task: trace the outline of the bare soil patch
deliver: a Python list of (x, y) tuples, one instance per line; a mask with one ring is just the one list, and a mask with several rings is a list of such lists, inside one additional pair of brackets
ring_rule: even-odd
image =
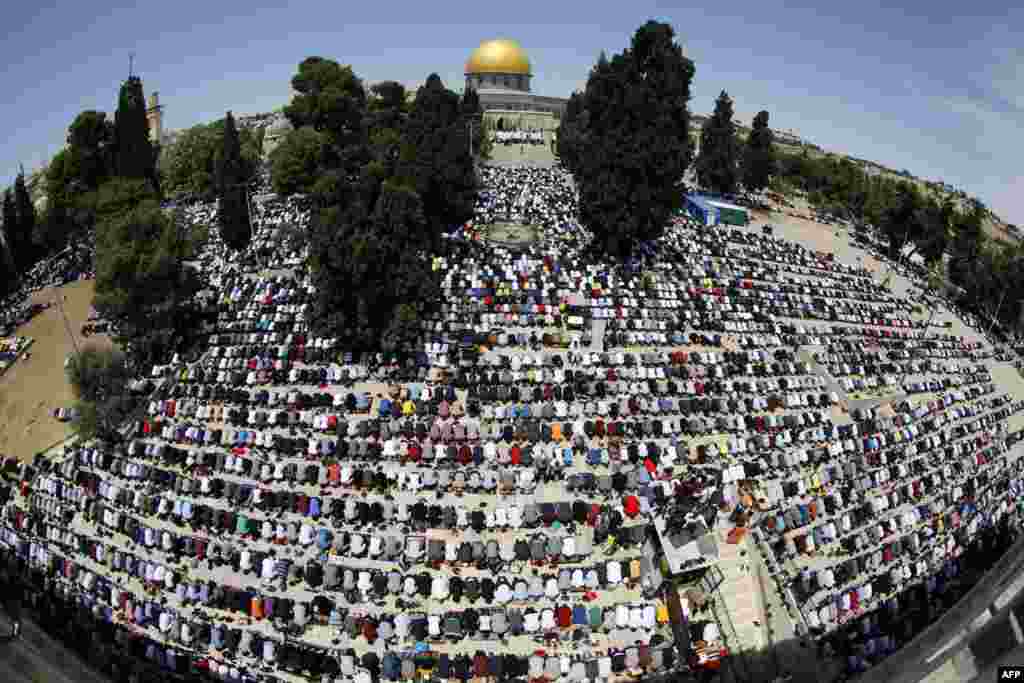
[[(64, 371), (64, 361), (73, 348), (58, 306), (52, 306), (15, 331), (15, 335), (34, 337), (30, 358), (21, 357), (0, 379), (0, 454), (25, 460), (72, 434), (69, 424), (60, 422), (51, 416), (55, 408), (71, 406), (74, 397)], [(112, 343), (107, 335), (93, 335), (86, 339), (79, 334), (80, 328), (87, 320), (93, 296), (94, 281), (75, 281), (60, 288), (49, 287), (33, 294), (31, 300), (35, 303), (54, 301), (56, 296), (67, 296), (63, 309), (80, 346), (86, 343), (109, 347)]]

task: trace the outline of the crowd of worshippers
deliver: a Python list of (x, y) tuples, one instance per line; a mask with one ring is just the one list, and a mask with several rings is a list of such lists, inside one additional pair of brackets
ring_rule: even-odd
[(95, 277), (93, 261), (94, 249), (90, 246), (94, 241), (88, 239), (76, 242), (57, 254), (41, 260), (22, 276), (15, 291), (10, 293), (0, 301), (0, 328), (8, 327), (12, 328), (27, 322), (35, 315), (49, 307), (49, 302), (33, 305), (29, 299), (31, 294), (51, 286), (59, 286), (81, 279), (91, 279)]
[(540, 145), (545, 143), (545, 135), (544, 130), (499, 130), (494, 132), (492, 138), (494, 142), (504, 145), (522, 145), (526, 144), (535, 145)]
[[(5, 560), (4, 595), (17, 597), (33, 614), (39, 625), (118, 681), (199, 681), (213, 679), (250, 683), (267, 680), (266, 673), (276, 669), (318, 680), (341, 680), (368, 683), (378, 680), (408, 680), (418, 676), (464, 681), (487, 678), (503, 682), (562, 678), (577, 681), (611, 679), (629, 670), (648, 666), (658, 670), (673, 669), (676, 659), (675, 649), (669, 646), (625, 648), (604, 657), (586, 660), (568, 655), (548, 655), (541, 649), (528, 656), (483, 652), (452, 654), (420, 648), (403, 653), (367, 651), (361, 655), (352, 648), (317, 648), (279, 634), (269, 635), (228, 623), (215, 623), (205, 620), (181, 624), (177, 630), (191, 640), (191, 646), (168, 642), (159, 625), (171, 618), (157, 607), (152, 608), (155, 627), (142, 630), (113, 618), (112, 611), (92, 593), (72, 590), (28, 563), (22, 555), (2, 549), (0, 559)], [(420, 631), (424, 625), (418, 619), (398, 617), (396, 627)], [(454, 618), (446, 620), (445, 628), (454, 629)]]
[[(4, 537), (19, 561), (44, 573), (107, 624), (116, 621), (144, 629), (163, 662), (199, 662), (180, 648), (213, 647), (220, 653), (216, 667), (327, 667), (343, 681), (418, 667), (412, 647), (460, 640), (481, 652), (457, 665), (434, 652), (425, 667), (455, 677), (480, 669), (497, 678), (605, 679), (659, 672), (674, 665), (650, 522), (678, 506), (737, 501), (740, 480), (762, 480), (768, 510), (751, 521), (767, 539), (770, 562), (834, 547), (850, 555), (834, 564), (827, 594), (798, 593), (823, 624), (854, 619), (878, 603), (852, 571), (900, 572), (895, 589), (943, 568), (934, 563), (906, 578), (915, 541), (894, 541), (919, 529), (894, 513), (913, 500), (944, 521), (941, 532), (913, 536), (921, 553), (945, 543), (944, 531), (985, 524), (962, 511), (966, 499), (990, 520), (1006, 512), (1006, 488), (1020, 473), (1005, 466), (1007, 417), (1022, 407), (997, 394), (980, 363), (991, 354), (973, 341), (920, 329), (903, 302), (871, 281), (870, 273), (776, 238), (738, 230), (709, 230), (682, 216), (631, 265), (609, 267), (588, 253), (589, 235), (575, 220), (576, 202), (568, 176), (558, 169), (485, 169), (477, 223), (514, 212), (543, 227), (539, 240), (516, 251), (471, 240), (471, 225), (448, 240), (435, 260), (447, 302), (423, 323), (421, 347), (390, 355), (356, 353), (309, 333), (304, 313), (313, 289), (307, 272), (251, 276), (253, 250), (231, 255), (213, 238), (202, 256), (219, 308), (218, 330), (200, 361), (174, 357), (149, 373), (164, 380), (121, 447), (84, 444), (39, 467), (23, 467), (18, 498), (3, 508)], [(862, 410), (849, 425), (833, 420), (843, 397), (822, 382), (810, 360), (831, 366), (857, 390), (938, 394), (923, 406), (906, 401), (893, 416)], [(565, 327), (588, 330), (595, 321), (606, 321), (596, 350), (521, 349), (530, 334)], [(509, 637), (575, 645), (575, 654), (507, 658)], [(290, 644), (227, 621), (237, 617), (300, 629)], [(869, 518), (862, 513), (869, 494), (882, 488), (896, 495)], [(268, 213), (290, 222), (302, 208), (267, 199)], [(877, 563), (861, 544), (879, 533), (890, 546)], [(358, 654), (382, 642), (385, 650), (375, 673)], [(316, 663), (292, 662), (287, 647), (316, 651)], [(826, 348), (812, 360), (792, 352), (802, 344)], [(267, 219), (258, 226), (257, 240), (277, 241)], [(307, 629), (315, 623), (329, 627), (330, 644)], [(194, 221), (210, 220), (209, 207), (193, 206)], [(831, 504), (836, 514), (818, 522), (816, 511)], [(242, 590), (234, 572), (259, 582)], [(782, 532), (806, 526), (799, 543)], [(350, 648), (350, 654), (327, 654), (332, 645)], [(386, 607), (392, 597), (416, 608)]]
[[(476, 203), (474, 223), (487, 224), (514, 214), (522, 216), (523, 221), (546, 229), (574, 222), (577, 216), (578, 201), (565, 173), (555, 168), (509, 167), (484, 166), (480, 170), (482, 190)], [(556, 235), (549, 235), (550, 239), (557, 240)]]

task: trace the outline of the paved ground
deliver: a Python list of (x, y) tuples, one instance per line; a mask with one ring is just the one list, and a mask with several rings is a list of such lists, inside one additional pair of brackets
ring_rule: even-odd
[(15, 640), (10, 639), (10, 622), (4, 613), (0, 611), (0, 681), (7, 683), (106, 683), (107, 679), (98, 675), (90, 669), (75, 655), (61, 644), (51, 638), (30, 621), (22, 621), (22, 636)]
[(554, 158), (548, 141), (541, 145), (508, 145), (496, 144), (492, 145), (490, 163), (496, 162), (500, 165), (550, 165), (554, 163)]
[[(729, 614), (718, 616), (723, 633), (733, 632), (741, 646), (733, 649), (733, 661), (722, 669), (724, 682), (771, 681), (776, 676), (790, 674), (794, 681), (831, 681), (843, 670), (843, 661), (819, 659), (815, 646), (803, 643), (794, 631), (798, 614), (791, 615), (764, 563), (763, 558), (748, 535), (741, 545), (731, 545), (724, 542), (724, 537), (731, 525), (720, 524), (720, 563), (725, 579), (720, 591), (721, 601)], [(811, 249), (834, 253), (837, 260), (850, 264), (860, 263), (876, 273), (878, 280), (889, 278), (892, 291), (899, 296), (909, 296), (915, 289), (914, 284), (851, 242), (844, 230), (780, 214), (755, 217), (752, 225), (773, 224), (777, 236), (800, 243)], [(901, 399), (902, 395), (860, 399), (849, 397), (821, 365), (813, 361), (811, 348), (799, 351), (800, 358), (810, 363), (817, 373), (825, 378), (830, 388), (844, 398), (847, 409), (864, 408)], [(1024, 378), (1010, 363), (985, 362), (991, 369), (999, 391), (1024, 397)], [(984, 336), (944, 308), (938, 308), (934, 320), (933, 333), (953, 334), (984, 341)], [(1010, 429), (1024, 428), (1024, 416), (1016, 416), (1010, 422)], [(953, 323), (950, 328), (936, 327), (947, 321)], [(925, 310), (920, 319), (927, 319), (931, 311)], [(821, 563), (831, 563), (830, 558), (822, 558)]]
[[(40, 313), (32, 320), (18, 328), (15, 335), (34, 337), (35, 342), (31, 348), (31, 359), (19, 359), (0, 379), (0, 454), (26, 459), (71, 434), (71, 427), (52, 418), (53, 408), (70, 407), (74, 398), (64, 371), (64, 360), (74, 350), (58, 307), (54, 306)], [(63, 307), (80, 346), (87, 341), (78, 335), (82, 324), (87, 320), (94, 290), (94, 280), (74, 282), (59, 288), (46, 288), (32, 295), (31, 301), (41, 303), (54, 300), (58, 293), (68, 297)], [(104, 335), (92, 335), (87, 343), (108, 346), (112, 342)]]

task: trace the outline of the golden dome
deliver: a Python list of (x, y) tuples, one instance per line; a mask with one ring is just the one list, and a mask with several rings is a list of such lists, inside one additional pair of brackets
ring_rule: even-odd
[(517, 42), (509, 39), (496, 39), (482, 42), (479, 47), (474, 50), (466, 64), (465, 73), (472, 74), (492, 73), (501, 74), (515, 74), (530, 75), (530, 62), (525, 52)]

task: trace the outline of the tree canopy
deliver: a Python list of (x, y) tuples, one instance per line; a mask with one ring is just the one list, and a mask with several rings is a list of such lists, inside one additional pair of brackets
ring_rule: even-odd
[(244, 249), (251, 241), (252, 233), (246, 188), (251, 171), (242, 157), (239, 135), (233, 116), (229, 110), (226, 117), (222, 135), (222, 149), (217, 166), (217, 176), (220, 199), (218, 210), (218, 220), (221, 238), (229, 248), (236, 250)]
[(700, 136), (700, 150), (695, 166), (698, 181), (701, 186), (721, 194), (731, 194), (736, 191), (739, 179), (739, 143), (733, 116), (733, 103), (724, 89), (716, 100), (714, 112), (702, 125)]
[(70, 191), (94, 191), (113, 174), (115, 163), (115, 124), (107, 119), (105, 113), (87, 109), (79, 114), (68, 129), (66, 155), (62, 160), (64, 167), (60, 171), (64, 178), (63, 185), (71, 184)]
[(573, 92), (568, 101), (557, 130), (557, 153), (562, 164), (571, 172), (575, 174), (578, 167), (579, 151), (581, 144), (581, 137), (585, 129), (585, 121), (581, 118), (585, 116), (583, 105), (583, 93)]
[(440, 234), (454, 225), (464, 222), (472, 218), (476, 196), (476, 175), (472, 157), (469, 150), (469, 135), (466, 119), (462, 114), (458, 95), (445, 88), (439, 76), (431, 73), (424, 85), (419, 88), (403, 132), (403, 141), (396, 174), (402, 179), (402, 183), (419, 194), (426, 228), (430, 234), (431, 243), (436, 244)]
[(560, 154), (575, 177), (580, 196), (581, 219), (595, 234), (595, 247), (612, 257), (626, 257), (640, 241), (659, 237), (673, 214), (683, 205), (682, 179), (693, 153), (688, 134), (690, 86), (694, 73), (693, 63), (683, 55), (670, 25), (651, 21), (637, 29), (629, 49), (607, 61), (600, 61), (591, 72), (582, 98), (564, 118), (558, 133)]
[(476, 181), (465, 124), (473, 109), (472, 96), (463, 102), (432, 74), (409, 107), (403, 86), (389, 81), (374, 85), (366, 96), (361, 81), (350, 68), (316, 56), (302, 61), (292, 82), (296, 94), (284, 111), (296, 128), (272, 154), (272, 181), (280, 192), (308, 191), (314, 206), (308, 237), (311, 275), (318, 288), (312, 306), (311, 325), (317, 333), (340, 338), (348, 348), (381, 351), (408, 349), (418, 340), (425, 312), (438, 304), (441, 292), (428, 255), (437, 242), (441, 231), (472, 216)]
[[(162, 190), (169, 196), (185, 194), (211, 201), (218, 194), (217, 183), (217, 170), (220, 166), (224, 142), (225, 118), (210, 123), (197, 125), (180, 132), (172, 141), (162, 147), (159, 158), (159, 170)], [(236, 130), (240, 153), (238, 171), (240, 182), (248, 182), (253, 178), (258, 167), (261, 155), (261, 133), (246, 126)]]
[(87, 345), (78, 352), (72, 354), (66, 367), (66, 372), (76, 398), (76, 406), (80, 412), (74, 428), (84, 439), (113, 432), (117, 426), (127, 415), (131, 405), (128, 395), (128, 389), (132, 374), (125, 355), (118, 349)]
[(296, 94), (283, 111), (295, 130), (308, 126), (325, 135), (335, 151), (350, 150), (362, 140), (367, 106), (367, 94), (362, 81), (354, 73), (351, 67), (341, 65), (335, 61), (314, 56), (306, 59), (299, 64), (298, 71), (292, 79), (292, 87)]
[(156, 172), (156, 162), (157, 154), (150, 140), (146, 115), (146, 106), (141, 79), (136, 76), (130, 76), (121, 87), (114, 125), (116, 173), (119, 177), (143, 179), (152, 184), (154, 190), (158, 191), (158, 180)]
[(751, 131), (747, 138), (741, 162), (741, 172), (743, 185), (747, 191), (757, 192), (766, 188), (775, 169), (776, 163), (774, 148), (774, 136), (769, 124), (769, 112), (762, 110), (755, 117), (752, 123)]
[(366, 178), (363, 186), (369, 190), (359, 195), (353, 193), (347, 205), (327, 207), (315, 220), (311, 234), (312, 272), (320, 294), (314, 302), (314, 317), (317, 327), (345, 339), (350, 348), (387, 351), (409, 348), (418, 335), (422, 311), (439, 297), (438, 285), (422, 252), (414, 247), (423, 243), (426, 227), (420, 199), (414, 190), (391, 181)]
[[(113, 211), (111, 216), (100, 223), (97, 239), (96, 309), (114, 318), (135, 317), (142, 320), (149, 311), (163, 307), (175, 299), (182, 283), (184, 267), (181, 262), (187, 253), (186, 240), (178, 226), (170, 219), (155, 200), (147, 199), (124, 210)], [(125, 185), (133, 181), (124, 180)]]
[(18, 272), (17, 263), (17, 245), (18, 221), (16, 205), (12, 188), (6, 188), (3, 193), (2, 213), (5, 250), (14, 279), (17, 279)]
[(33, 240), (36, 222), (36, 214), (34, 205), (26, 183), (24, 169), (22, 169), (15, 179), (14, 190), (14, 197), (16, 213), (16, 222), (8, 236), (14, 234), (14, 258), (19, 272), (26, 272), (36, 260), (37, 252)]
[(323, 169), (328, 146), (328, 137), (311, 126), (306, 126), (289, 132), (281, 142), (270, 154), (271, 176), (274, 191), (283, 195), (298, 194), (307, 194), (311, 192), (319, 179), (319, 172)]

